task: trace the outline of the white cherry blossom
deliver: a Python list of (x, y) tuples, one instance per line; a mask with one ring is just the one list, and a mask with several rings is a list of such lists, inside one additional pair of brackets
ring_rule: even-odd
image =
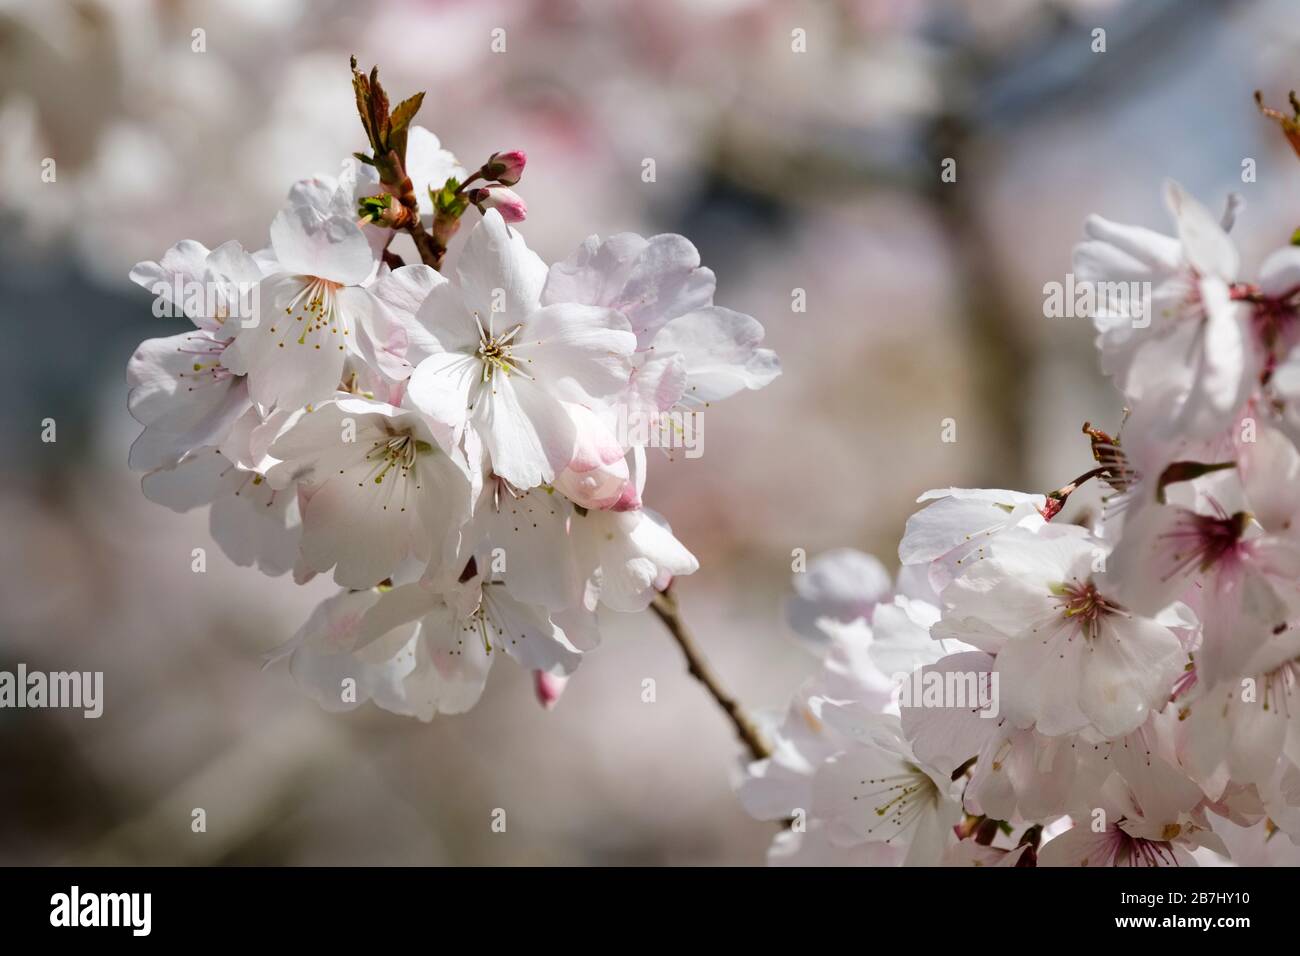
[(350, 356), (381, 370), (389, 361), (382, 357), (400, 343), (401, 331), (381, 301), (363, 287), (374, 279), (379, 263), (378, 252), (352, 216), (341, 213), (334, 195), (339, 188), (349, 197), (350, 189), (301, 183), (271, 224), (270, 235), (278, 269), (262, 281), (255, 320), (241, 323), (224, 362), (234, 373), (248, 375), (249, 395), (264, 408), (278, 407), (289, 410), (329, 399), (341, 382), (346, 361)]
[(1020, 528), (998, 535), (964, 573), (942, 591), (945, 619), (954, 622), (950, 631), (996, 657), (1004, 712), (1014, 724), (1052, 736), (1092, 728), (1106, 737), (1122, 736), (1140, 725), (1151, 711), (1162, 709), (1187, 658), (1180, 641), (1166, 625), (1131, 612), (1115, 599), (1106, 572), (1095, 570), (1106, 554), (1106, 548), (1080, 528), (1050, 525), (1035, 533)]
[(1196, 435), (1210, 434), (1225, 426), (1246, 399), (1259, 373), (1259, 358), (1251, 339), (1248, 308), (1233, 299), (1232, 284), (1238, 279), (1239, 256), (1225, 230), (1204, 206), (1171, 181), (1165, 186), (1165, 200), (1175, 224), (1176, 238), (1139, 227), (1120, 225), (1093, 215), (1085, 225), (1086, 240), (1075, 249), (1074, 272), (1080, 280), (1101, 286), (1107, 283), (1150, 283), (1151, 296), (1138, 315), (1134, 309), (1099, 309), (1094, 317), (1103, 367), (1130, 401), (1139, 402), (1152, 393), (1171, 386), (1180, 396), (1171, 428)]
[(577, 431), (564, 402), (591, 406), (626, 387), (635, 340), (623, 315), (612, 309), (569, 303), (542, 304), (539, 299), (547, 268), (512, 229), (491, 209), (470, 233), (457, 265), (457, 283), (435, 283), (416, 316), (433, 351), (412, 373), (408, 389), (408, 400), (432, 421), (452, 429), (457, 438), (468, 431), (466, 447), (473, 461), (477, 447), (486, 448), (492, 471), (522, 491), (550, 481), (574, 459)]
[(280, 461), (266, 473), (273, 488), (286, 488), (296, 483), (302, 490), (302, 555), (307, 566), (316, 572), (333, 569), (337, 584), (362, 589), (377, 584), (397, 573), (408, 559), (440, 565), (455, 552), (460, 527), (468, 517), (472, 493), (472, 476), (458, 449), (444, 446), (420, 414), (362, 398), (345, 397), (293, 414), (269, 448), (269, 454)]
[(753, 317), (712, 304), (716, 281), (712, 271), (700, 265), (698, 250), (686, 238), (668, 233), (648, 238), (626, 232), (606, 239), (591, 235), (568, 259), (551, 267), (541, 294), (543, 304), (570, 302), (613, 308), (626, 316), (637, 341), (630, 379), (618, 401), (630, 420), (642, 415), (652, 427), (659, 414), (674, 407), (697, 408), (728, 397), (744, 389), (759, 389), (771, 383), (781, 373), (776, 353), (761, 346), (765, 330)]
[(250, 404), (247, 382), (227, 365), (226, 354), (242, 311), (253, 303), (252, 292), (263, 277), (263, 265), (234, 241), (211, 251), (199, 243), (188, 239), (168, 250), (159, 262), (141, 262), (132, 270), (131, 279), (156, 294), (157, 300), (181, 312), (196, 326), (192, 331), (144, 341), (128, 363), (129, 411), (145, 428), (131, 448), (130, 467), (146, 471), (175, 465), (199, 447), (219, 444)]

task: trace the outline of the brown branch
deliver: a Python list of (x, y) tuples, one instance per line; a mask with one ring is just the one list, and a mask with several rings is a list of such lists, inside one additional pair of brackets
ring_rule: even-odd
[(422, 262), (436, 270), (441, 272), (442, 262), (447, 250), (445, 245), (439, 242), (420, 225), (417, 211), (414, 222), (405, 229), (413, 239)]
[(767, 759), (772, 753), (771, 747), (738, 701), (723, 689), (718, 678), (696, 645), (695, 641), (682, 620), (676, 599), (670, 589), (655, 595), (650, 608), (662, 622), (681, 648), (688, 664), (688, 672), (702, 684), (732, 722), (738, 735), (755, 760)]

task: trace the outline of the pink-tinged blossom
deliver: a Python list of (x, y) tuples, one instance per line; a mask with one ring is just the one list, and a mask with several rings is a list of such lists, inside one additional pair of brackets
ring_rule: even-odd
[(697, 248), (682, 236), (667, 234), (646, 238), (626, 232), (603, 240), (591, 235), (568, 259), (551, 266), (541, 296), (543, 303), (574, 302), (615, 309), (626, 316), (637, 340), (630, 378), (618, 401), (627, 420), (643, 420), (654, 429), (660, 413), (675, 408), (696, 410), (745, 390), (766, 387), (781, 373), (776, 353), (761, 347), (765, 330), (755, 318), (714, 305), (715, 278), (711, 270), (701, 265)]
[(1106, 738), (1127, 734), (1167, 702), (1187, 657), (1176, 635), (1158, 620), (1132, 612), (1114, 597), (1112, 579), (1104, 570), (1107, 547), (1078, 527), (1047, 525), (1036, 533), (1020, 528), (997, 535), (982, 554), (973, 555), (966, 570), (941, 592), (945, 627), (941, 633), (954, 635), (995, 656), (1004, 714), (1016, 726), (1053, 736), (1092, 728)]
[(1102, 288), (1111, 283), (1148, 283), (1151, 297), (1138, 296), (1139, 308), (1104, 305), (1093, 316), (1103, 368), (1131, 403), (1139, 403), (1155, 392), (1173, 388), (1178, 397), (1175, 415), (1169, 422), (1169, 431), (1198, 436), (1211, 435), (1225, 427), (1247, 398), (1259, 375), (1260, 359), (1250, 334), (1250, 310), (1232, 296), (1232, 284), (1238, 279), (1239, 255), (1216, 218), (1176, 183), (1166, 183), (1165, 199), (1177, 233), (1173, 238), (1140, 227), (1117, 224), (1094, 215), (1085, 224), (1086, 239), (1074, 251), (1074, 271), (1078, 279)]
[(551, 674), (543, 670), (535, 670), (534, 675), (534, 689), (539, 703), (545, 710), (552, 710), (558, 702), (568, 681), (567, 676)]
[(630, 510), (633, 501), (639, 501), (623, 447), (610, 429), (588, 407), (565, 402), (565, 408), (574, 424), (575, 446), (572, 460), (555, 476), (555, 488), (582, 508), (604, 510), (621, 506), (620, 510)]
[(355, 191), (352, 186), (328, 180), (299, 183), (271, 225), (270, 236), (278, 267), (261, 282), (257, 312), (251, 321), (240, 322), (224, 362), (234, 373), (247, 375), (250, 397), (263, 407), (290, 410), (329, 399), (340, 384), (349, 358), (380, 370), (393, 362), (392, 347), (400, 332), (385, 306), (366, 287), (375, 277), (379, 263), (378, 250), (356, 222), (355, 212), (346, 212)]
[(448, 446), (448, 436), (435, 433), (419, 414), (362, 398), (342, 397), (289, 418), (268, 452), (280, 461), (267, 472), (274, 488), (302, 487), (303, 557), (313, 571), (334, 570), (335, 582), (347, 588), (373, 587), (401, 570), (405, 561), (440, 562), (455, 549), (459, 529), (468, 517), (472, 477), (458, 450)]
[(435, 283), (416, 316), (430, 353), (411, 374), (406, 400), (434, 423), (452, 429), (458, 440), (464, 434), (470, 461), (477, 461), (480, 448), (486, 450), (491, 470), (522, 491), (550, 481), (573, 460), (578, 434), (564, 402), (595, 406), (627, 385), (634, 342), (625, 317), (611, 309), (565, 303), (542, 305), (539, 299), (547, 268), (495, 211), (489, 211), (472, 231), (458, 261), (456, 283)]
[(493, 153), (483, 168), (487, 178), (494, 180), (506, 186), (515, 186), (522, 177), (526, 164), (526, 154), (521, 150), (513, 150)]
[(1149, 505), (1127, 523), (1110, 565), (1120, 599), (1139, 612), (1151, 614), (1177, 600), (1186, 600), (1199, 610), (1203, 634), (1197, 658), (1198, 677), (1209, 685), (1242, 673), (1252, 658), (1266, 643), (1294, 626), (1300, 615), (1300, 453), (1281, 431), (1260, 422), (1254, 442), (1241, 444), (1237, 469), (1213, 473), (1200, 482), (1170, 489), (1187, 495), (1184, 502)]
[(472, 188), (466, 194), (468, 200), (482, 211), (493, 210), (497, 211), (506, 223), (522, 223), (527, 217), (527, 206), (523, 198), (512, 189), (506, 186), (491, 186)]

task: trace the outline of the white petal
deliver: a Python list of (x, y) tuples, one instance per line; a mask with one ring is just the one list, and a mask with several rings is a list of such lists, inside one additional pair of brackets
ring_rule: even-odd
[(428, 356), (415, 368), (407, 385), (406, 402), (433, 422), (450, 429), (453, 435), (458, 434), (464, 427), (470, 411), (482, 387), (482, 363), (476, 358), (456, 352), (438, 352)]
[[(978, 754), (992, 736), (999, 734), (1001, 721), (981, 716), (978, 710), (970, 706), (921, 706), (925, 701), (911, 701), (899, 708), (902, 730), (918, 758), (942, 773), (950, 774), (972, 757)], [(987, 675), (993, 672), (993, 657), (982, 652), (975, 651), (952, 655), (924, 668), (922, 673)]]
[[(261, 288), (259, 316), (256, 324), (241, 326), (234, 341), (224, 354), (224, 362), (235, 372), (248, 374), (250, 396), (265, 408), (277, 407), (288, 410), (331, 398), (341, 381), (347, 348), (344, 335), (326, 329), (306, 331), (306, 319), (285, 314), (285, 308), (304, 291), (306, 283), (302, 277), (279, 275), (265, 280)], [(350, 328), (345, 320), (342, 327)]]
[(1239, 258), (1234, 245), (1215, 217), (1176, 182), (1170, 180), (1165, 183), (1165, 200), (1174, 218), (1187, 260), (1202, 276), (1213, 276), (1228, 281), (1235, 281), (1239, 265)]
[(1262, 421), (1257, 424), (1256, 442), (1242, 446), (1239, 455), (1239, 468), (1243, 481), (1246, 498), (1252, 513), (1265, 530), (1276, 533), (1293, 528), (1300, 529), (1300, 452), (1282, 432)]
[(521, 323), (537, 308), (547, 269), (541, 259), (528, 248), (518, 230), (509, 228), (496, 210), (489, 210), (472, 230), (458, 260), (457, 270), (460, 288), (468, 311), (477, 314), (485, 329), (491, 324), (493, 331), (500, 334)]
[(233, 489), (241, 478), (241, 472), (213, 447), (198, 448), (178, 464), (172, 467), (151, 471), (142, 478), (142, 489), (146, 498), (178, 512), (185, 512), (209, 503)]
[(367, 279), (377, 267), (377, 261), (366, 236), (352, 219), (339, 216), (325, 217), (308, 205), (292, 203), (275, 216), (270, 228), (271, 241), (281, 268), (285, 273), (317, 277), (345, 285), (357, 285)]
[(165, 338), (145, 340), (135, 352), (128, 366), (129, 411), (146, 429), (132, 448), (130, 466), (138, 471), (173, 465), (186, 453), (201, 446), (220, 444), (232, 425), (249, 407), (248, 394), (244, 383), (222, 368), (223, 345), (206, 333), (191, 332)]
[(293, 490), (275, 491), (264, 481), (259, 483), (249, 480), (235, 493), (225, 494), (215, 500), (210, 513), (210, 531), (215, 541), (235, 564), (246, 567), (257, 566), (268, 575), (279, 576), (292, 568), (298, 556), (301, 530), (297, 493)]
[(490, 383), (481, 389), (473, 413), (473, 422), (490, 456), (493, 470), (517, 488), (528, 489), (553, 480), (556, 473), (572, 459), (576, 437), (573, 423), (560, 401), (527, 379), (494, 374)]
[(685, 238), (677, 235), (658, 235), (647, 240), (634, 234), (619, 234), (602, 242), (593, 235), (566, 261), (552, 265), (541, 300), (547, 304), (568, 302), (610, 307), (626, 314), (641, 349), (647, 348), (660, 329), (673, 318), (711, 305), (715, 284), (713, 272), (700, 266), (697, 249)]
[(370, 287), (369, 291), (384, 304), (405, 333), (407, 345), (404, 357), (409, 365), (416, 366), (424, 358), (436, 351), (443, 351), (436, 339), (417, 318), (424, 303), (435, 288), (449, 284), (445, 277), (427, 265), (415, 264), (400, 267), (383, 276)]
[(1288, 245), (1271, 253), (1260, 266), (1258, 283), (1261, 293), (1270, 297), (1281, 297), (1295, 292), (1300, 286), (1300, 247)]
[(848, 622), (860, 617), (869, 617), (876, 603), (886, 598), (892, 589), (892, 581), (882, 563), (875, 557), (850, 548), (839, 548), (818, 555), (811, 560), (805, 572), (793, 575), (793, 585), (796, 595), (786, 601), (786, 618), (792, 629), (807, 640), (819, 641), (823, 633), (815, 627), (819, 618), (829, 617), (842, 622)]
[(499, 575), (508, 591), (519, 601), (557, 611), (576, 606), (582, 599), (585, 580), (574, 559), (574, 549), (568, 538), (568, 520), (573, 510), (561, 495), (537, 487), (516, 497), (503, 491), (498, 499), (489, 488), (478, 508), (469, 534), (477, 536), (469, 547), (483, 569), (496, 567), (498, 557), (504, 560), (504, 572)]
[(625, 318), (615, 311), (597, 307), (564, 304), (543, 307), (529, 316), (512, 349), (515, 362), (544, 388), (563, 400), (592, 405), (596, 399), (618, 393), (627, 387), (631, 373), (631, 356), (636, 345)]
[(744, 389), (759, 389), (771, 383), (780, 373), (780, 362), (773, 351), (759, 347), (764, 335), (763, 326), (751, 316), (714, 306), (684, 315), (668, 323), (652, 342), (656, 353), (679, 353), (684, 356), (688, 378), (684, 398), (689, 404), (701, 404), (724, 399)]
[(520, 603), (498, 586), (488, 585), (483, 588), (483, 600), (488, 619), (496, 629), (495, 636), (507, 653), (527, 669), (557, 674), (570, 674), (577, 668), (582, 655), (568, 640), (564, 633), (552, 622), (544, 608)]
[(1121, 737), (1145, 723), (1150, 712), (1162, 709), (1170, 698), (1174, 682), (1182, 672), (1187, 657), (1176, 637), (1165, 628), (1146, 618), (1109, 616), (1102, 619), (1101, 626), (1083, 658), (1079, 684), (1079, 706), (1099, 733), (1109, 738)]

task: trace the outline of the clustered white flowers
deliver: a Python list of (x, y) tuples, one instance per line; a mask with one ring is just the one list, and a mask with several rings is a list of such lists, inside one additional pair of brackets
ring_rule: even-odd
[[(548, 701), (598, 639), (596, 610), (639, 611), (675, 576), (695, 572), (697, 561), (658, 514), (644, 507), (647, 429), (628, 435), (627, 421), (677, 414), (773, 381), (780, 369), (756, 319), (713, 305), (714, 279), (689, 241), (677, 235), (590, 237), (569, 259), (549, 266), (527, 247), (518, 225), (527, 212), (515, 190), (525, 164), (523, 152), (498, 153), (469, 174), (431, 133), (411, 124), (420, 96), (390, 108), (375, 75), (354, 74), (360, 115), (373, 152), (345, 160), (340, 175), (297, 182), (270, 224), (268, 247), (251, 252), (232, 241), (211, 249), (189, 239), (135, 268), (131, 277), (191, 321), (194, 329), (144, 342), (129, 363), (130, 411), (145, 428), (129, 454), (150, 499), (179, 511), (210, 507), (212, 536), (233, 561), (298, 581), (329, 573), (339, 586), (281, 650), (298, 682), (328, 710), (350, 709), (365, 702), (425, 720), (470, 709), (481, 694), (493, 658), (504, 652), (538, 674), (539, 693)], [(440, 271), (449, 242), (471, 206), (479, 211), (447, 275)], [(413, 240), (422, 262), (407, 265), (389, 249), (398, 235)]]
[[(376, 77), (354, 72), (357, 106), (371, 151), (346, 159), (339, 174), (295, 183), (259, 251), (186, 240), (131, 272), (163, 309), (188, 318), (194, 329), (142, 343), (129, 365), (130, 411), (144, 427), (129, 454), (148, 498), (179, 511), (209, 506), (213, 537), (234, 562), (301, 582), (328, 573), (339, 587), (279, 651), (297, 680), (328, 710), (352, 709), (365, 702), (422, 719), (469, 710), (480, 697), (493, 659), (503, 651), (537, 675), (538, 696), (549, 704), (598, 638), (597, 609), (637, 612), (698, 563), (661, 517), (644, 506), (647, 442), (708, 403), (771, 383), (780, 369), (755, 318), (713, 305), (714, 277), (681, 235), (590, 237), (568, 259), (548, 266), (524, 243), (523, 152), (498, 152), (471, 172), (413, 120), (421, 95), (391, 107)], [(1278, 249), (1250, 280), (1227, 233), (1236, 204), (1222, 223), (1174, 183), (1165, 189), (1174, 235), (1091, 217), (1075, 254), (1074, 277), (1108, 294), (1091, 299), (1101, 363), (1128, 405), (1116, 437), (1085, 423), (1096, 467), (1050, 494), (951, 488), (927, 492), (906, 526), (894, 579), (876, 559), (847, 549), (824, 555), (796, 579), (789, 621), (823, 662), (741, 782), (740, 798), (753, 815), (786, 823), (771, 850), (773, 861), (881, 865), (1178, 865), (1211, 855), (1259, 857), (1300, 837), (1300, 245)], [(1108, 487), (1098, 514), (1066, 511), (1067, 499), (1087, 480)], [(732, 701), (729, 711), (756, 756), (763, 746)], [(476, 216), (446, 273), (443, 262), (466, 214)], [(421, 258), (409, 266), (392, 248), (399, 237)], [(692, 658), (692, 670), (725, 699)]]
[[(1300, 328), (1300, 247), (1289, 245), (1269, 256), (1254, 279), (1244, 274), (1224, 224), (1172, 182), (1165, 189), (1174, 235), (1090, 217), (1073, 262), (1078, 281), (1147, 290), (1135, 298), (1099, 296), (1093, 316), (1102, 364), (1129, 408), (1120, 438), (1085, 424), (1096, 468), (1050, 495), (953, 488), (927, 492), (905, 529), (896, 584), (875, 559), (850, 551), (825, 554), (797, 579), (790, 621), (825, 657), (822, 668), (792, 703), (769, 758), (752, 763), (739, 793), (748, 810), (759, 818), (788, 821), (769, 854), (772, 862), (957, 865), (1181, 865), (1230, 857), (1252, 861), (1283, 858), (1300, 839)], [(1101, 513), (1062, 518), (1067, 497), (1087, 479), (1107, 485)]]

